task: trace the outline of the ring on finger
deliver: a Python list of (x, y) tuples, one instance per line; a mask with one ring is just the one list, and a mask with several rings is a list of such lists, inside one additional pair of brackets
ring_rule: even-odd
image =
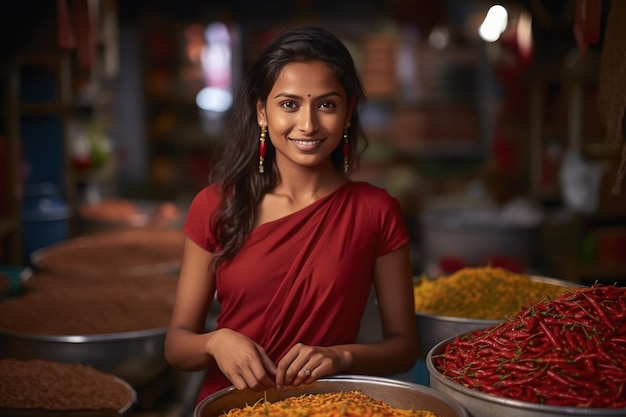
[(304, 369), (304, 372), (307, 377), (311, 375), (311, 371), (308, 369)]

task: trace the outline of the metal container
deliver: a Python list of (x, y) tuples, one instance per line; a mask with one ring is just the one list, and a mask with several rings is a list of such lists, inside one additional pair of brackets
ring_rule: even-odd
[(0, 358), (33, 359), (40, 359), (63, 362), (88, 364), (101, 371), (115, 375), (132, 385), (137, 387), (149, 382), (166, 370), (168, 365), (164, 356), (164, 342), (167, 328), (154, 329), (112, 334), (63, 336), (24, 334), (6, 331), (0, 331)]
[[(104, 417), (116, 415), (124, 416), (125, 415), (132, 415), (132, 408), (137, 401), (137, 392), (128, 382), (118, 377), (113, 376), (116, 382), (123, 386), (130, 393), (130, 398), (128, 402), (124, 404), (117, 410), (56, 410), (52, 409), (48, 410), (41, 409), (37, 409), (33, 412), (30, 408), (23, 408), (14, 409), (12, 408), (0, 410), (0, 416), (6, 416), (13, 415), (17, 416), (50, 417), (66, 415), (77, 416), (77, 417), (81, 415), (97, 417), (99, 416)], [(68, 395), (73, 396), (79, 395), (75, 392), (67, 392)]]
[(496, 325), (504, 320), (487, 320), (452, 317), (442, 316), (418, 312), (416, 313), (418, 325), (420, 358), (425, 358), (429, 351), (441, 341), (460, 334), (464, 334), (474, 330), (482, 330), (492, 325)]
[[(468, 333), (473, 330), (481, 330), (501, 322), (506, 318), (499, 320), (493, 320), (445, 316), (420, 312), (416, 312), (419, 340), (420, 357), (425, 358), (427, 354), (435, 345), (444, 340), (457, 335)], [(579, 284), (567, 281), (552, 278), (536, 276), (530, 276), (532, 281), (574, 288), (580, 287)]]
[(131, 399), (123, 406), (118, 410), (117, 410), (120, 415), (126, 415), (131, 413), (131, 409), (137, 401), (137, 393), (135, 389), (126, 381), (116, 376), (116, 380), (121, 384), (125, 386), (129, 391), (131, 395)]
[(420, 227), (422, 243), (424, 268), (426, 271), (437, 270), (437, 266), (441, 260), (448, 258), (459, 259), (468, 266), (487, 265), (491, 259), (499, 257), (514, 259), (525, 265), (529, 265), (535, 252), (537, 239), (540, 229), (540, 224), (534, 221), (530, 222), (502, 216), (500, 210), (482, 209), (433, 209), (423, 213), (420, 219)]
[(123, 229), (72, 238), (34, 251), (31, 255), (31, 262), (36, 270), (71, 275), (88, 275), (96, 273), (107, 273), (120, 276), (143, 276), (178, 273), (180, 269), (184, 239), (184, 234), (181, 229), (177, 229), (166, 227), (140, 227)]
[(68, 222), (73, 212), (63, 199), (56, 185), (51, 183), (29, 184), (24, 191), (24, 197), (21, 212), (21, 228), (23, 261), (27, 263), (32, 253), (41, 248), (61, 242), (68, 237)]
[(386, 378), (351, 375), (324, 378), (320, 379), (309, 385), (262, 391), (245, 390), (239, 391), (232, 387), (221, 390), (203, 399), (197, 406), (194, 412), (194, 417), (219, 417), (232, 408), (239, 408), (252, 404), (266, 397), (268, 401), (275, 402), (288, 397), (310, 394), (357, 390), (371, 397), (384, 402), (395, 408), (427, 410), (434, 412), (440, 417), (467, 417), (468, 413), (461, 405), (447, 395), (425, 386)]
[(471, 389), (443, 377), (441, 373), (435, 366), (433, 362), (433, 357), (440, 354), (444, 351), (447, 344), (452, 342), (455, 338), (450, 338), (439, 343), (427, 354), (426, 365), (430, 375), (430, 386), (436, 390), (449, 396), (466, 408), (470, 416), (475, 417), (538, 417), (581, 416), (606, 417), (626, 416), (626, 409), (611, 409), (568, 407), (531, 403), (497, 396)]

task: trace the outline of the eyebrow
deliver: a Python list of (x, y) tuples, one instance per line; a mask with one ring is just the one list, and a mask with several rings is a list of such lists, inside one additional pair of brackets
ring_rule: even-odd
[[(279, 98), (283, 98), (300, 99), (303, 97), (298, 95), (284, 92), (281, 93), (278, 93), (274, 98), (274, 99)], [(326, 98), (333, 96), (337, 96), (341, 97), (340, 93), (336, 91), (331, 91), (326, 93), (319, 96), (313, 98), (317, 99), (321, 99)]]

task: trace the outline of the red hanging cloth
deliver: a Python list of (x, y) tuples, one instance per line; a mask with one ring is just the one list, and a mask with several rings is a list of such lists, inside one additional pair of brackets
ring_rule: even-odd
[(77, 51), (77, 63), (80, 69), (89, 69), (94, 66), (95, 56), (95, 44), (92, 18), (89, 7), (88, 0), (75, 0), (72, 2), (75, 21), (76, 31), (78, 40)]
[(574, 33), (581, 58), (585, 58), (588, 45), (599, 42), (600, 36), (601, 4), (602, 0), (576, 0), (574, 29)]
[(67, 0), (57, 0), (57, 22), (58, 28), (57, 37), (58, 47), (62, 49), (74, 49), (76, 46), (76, 38), (72, 28), (71, 20), (68, 7)]

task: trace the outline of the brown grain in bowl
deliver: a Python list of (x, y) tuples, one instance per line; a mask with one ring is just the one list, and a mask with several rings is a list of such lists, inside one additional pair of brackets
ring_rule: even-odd
[(69, 276), (55, 275), (41, 275), (31, 278), (22, 295), (0, 302), (0, 331), (42, 335), (91, 335), (117, 333), (163, 328), (168, 325), (174, 302), (177, 280), (177, 275), (168, 275), (145, 277), (135, 277), (93, 281), (76, 279)]
[(133, 228), (74, 238), (50, 246), (36, 251), (33, 255), (33, 262), (37, 270), (47, 271), (62, 274), (79, 274), (108, 273), (112, 275), (152, 275), (160, 273), (167, 273), (179, 270), (182, 260), (182, 253), (184, 238), (184, 233), (179, 229), (163, 227), (146, 227), (144, 228)]
[(129, 407), (135, 401), (135, 394), (131, 387), (118, 378), (110, 374), (99, 371), (90, 366), (79, 364), (57, 362), (37, 359), (33, 360), (22, 360), (6, 358), (0, 360), (0, 408), (9, 409), (74, 410), (102, 410), (109, 409), (117, 411), (121, 411)]

